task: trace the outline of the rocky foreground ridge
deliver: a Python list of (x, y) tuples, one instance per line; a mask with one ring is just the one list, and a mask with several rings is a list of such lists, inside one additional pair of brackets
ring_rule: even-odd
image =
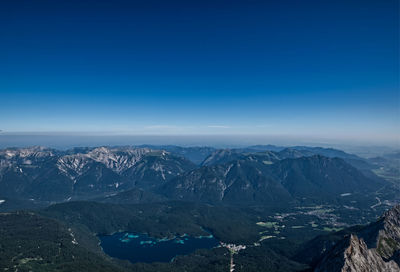
[(334, 247), (324, 254), (324, 256), (315, 268), (314, 272), (335, 272), (339, 271), (344, 272), (365, 272), (369, 271), (384, 272), (393, 272), (400, 271), (400, 205), (397, 205), (383, 215), (378, 221), (367, 226), (356, 234), (352, 234), (339, 241)]

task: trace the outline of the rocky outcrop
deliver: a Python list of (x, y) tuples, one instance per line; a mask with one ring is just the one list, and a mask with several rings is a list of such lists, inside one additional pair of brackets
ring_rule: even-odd
[(325, 253), (321, 260), (315, 268), (314, 272), (320, 272), (324, 271), (329, 272), (367, 272), (371, 271), (384, 272), (400, 272), (399, 262), (400, 242), (400, 206), (396, 206), (384, 214), (380, 220), (367, 226), (357, 234), (369, 240), (367, 244), (364, 239), (354, 234), (347, 236), (336, 244), (332, 249)]
[[(345, 242), (340, 244), (331, 251), (314, 270), (316, 272), (334, 272), (338, 271), (345, 272), (368, 272), (372, 271), (381, 272), (396, 272), (400, 271), (399, 265), (392, 261), (385, 262), (376, 249), (369, 249), (363, 239), (359, 239), (356, 235), (350, 235)], [(347, 247), (343, 247), (344, 244), (348, 245)]]
[(394, 256), (395, 252), (400, 250), (400, 204), (392, 209), (386, 212), (383, 217), (383, 229), (379, 231), (378, 239), (377, 244), (377, 249), (379, 253), (382, 257), (386, 259), (390, 259)]

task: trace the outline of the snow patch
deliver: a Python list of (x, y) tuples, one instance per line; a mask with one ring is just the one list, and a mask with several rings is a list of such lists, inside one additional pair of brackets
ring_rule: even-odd
[(78, 243), (75, 237), (73, 232), (72, 232), (71, 228), (68, 229), (70, 233), (71, 238), (72, 236), (72, 242), (71, 240), (72, 244), (77, 245)]
[(353, 195), (350, 193), (343, 193), (339, 195), (343, 197)]
[(228, 176), (227, 175), (230, 171), (233, 166), (233, 164), (229, 165), (229, 166), (224, 173), (224, 177)]
[(14, 157), (16, 154), (9, 151), (6, 151), (5, 154), (9, 157)]

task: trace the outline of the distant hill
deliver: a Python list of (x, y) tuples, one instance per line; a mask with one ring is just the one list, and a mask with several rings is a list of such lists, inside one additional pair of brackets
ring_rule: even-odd
[(357, 156), (357, 155), (347, 153), (338, 149), (317, 147), (298, 146), (290, 147), (280, 147), (269, 145), (266, 146), (254, 146), (246, 148), (234, 149), (222, 149), (216, 150), (203, 160), (202, 165), (212, 165), (224, 163), (235, 160), (242, 159), (249, 154), (256, 154), (260, 153), (269, 154), (272, 160), (293, 158), (307, 157), (317, 155), (332, 158), (340, 158), (357, 168), (361, 170), (369, 170), (377, 168), (367, 160)]
[(204, 160), (207, 157), (216, 150), (215, 148), (211, 147), (184, 147), (172, 145), (143, 145), (139, 147), (145, 147), (150, 148), (156, 150), (164, 150), (169, 152), (173, 154), (181, 156), (189, 160), (198, 165), (200, 165)]
[(246, 156), (239, 150), (231, 149), (220, 149), (215, 151), (206, 158), (204, 160), (201, 164), (203, 166), (211, 166), (209, 165), (223, 164), (232, 161), (242, 159)]
[(291, 200), (290, 194), (286, 191), (284, 187), (271, 176), (264, 175), (264, 166), (263, 164), (240, 160), (221, 165), (207, 166), (189, 172), (170, 181), (160, 188), (159, 192), (164, 194), (169, 197), (181, 200), (192, 201), (197, 201), (213, 203), (221, 203), (243, 205), (254, 204), (277, 205), (285, 203)]
[(271, 161), (250, 155), (241, 157), (242, 159), (223, 164), (202, 167), (191, 171), (175, 178), (161, 187), (159, 192), (176, 199), (202, 201), (214, 203), (241, 204), (277, 205), (304, 198), (314, 199), (322, 201), (328, 201), (339, 198), (341, 194), (350, 194), (372, 192), (385, 184), (384, 180), (373, 180), (366, 177), (358, 170), (339, 158), (329, 158), (317, 155), (315, 156)]
[(370, 192), (376, 190), (385, 184), (384, 180), (379, 181), (373, 180), (366, 177), (358, 170), (347, 163), (343, 159), (335, 158), (329, 158), (318, 155), (310, 157), (302, 157), (295, 159), (285, 159), (273, 165), (272, 167), (274, 175), (278, 177), (284, 187), (289, 191), (292, 196), (301, 197), (311, 197), (315, 196), (322, 197), (330, 197), (339, 195), (345, 193), (361, 193)]

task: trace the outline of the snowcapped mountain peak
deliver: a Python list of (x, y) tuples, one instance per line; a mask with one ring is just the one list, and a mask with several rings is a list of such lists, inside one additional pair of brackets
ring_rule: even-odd
[(100, 163), (109, 169), (119, 174), (134, 166), (147, 154), (153, 150), (146, 148), (141, 148), (123, 147), (119, 148), (99, 147), (86, 152), (60, 156), (57, 162), (57, 166), (61, 172), (73, 179), (83, 174), (86, 166), (91, 163)]
[(148, 148), (114, 148), (100, 147), (93, 150), (86, 154), (90, 158), (105, 165), (106, 167), (111, 169), (118, 173), (120, 173), (135, 165), (139, 161), (141, 160), (143, 156), (152, 150)]
[(87, 164), (90, 163), (91, 159), (85, 155), (83, 154), (78, 154), (74, 155), (68, 155), (60, 157), (57, 162), (57, 166), (60, 171), (67, 176), (72, 179), (74, 179), (78, 176), (82, 175)]

